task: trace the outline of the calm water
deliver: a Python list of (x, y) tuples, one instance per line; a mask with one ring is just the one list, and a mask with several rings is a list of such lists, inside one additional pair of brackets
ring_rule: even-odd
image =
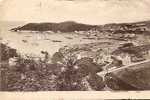
[[(25, 23), (5, 22), (1, 22), (0, 25), (0, 37), (2, 38), (1, 42), (9, 44), (7, 45), (16, 49), (22, 54), (29, 54), (41, 56), (41, 53), (39, 53), (43, 50), (49, 52), (50, 55), (54, 54), (59, 48), (64, 46), (67, 45), (79, 44), (88, 43), (97, 42), (97, 40), (94, 40), (82, 39), (86, 36), (80, 35), (79, 35), (71, 33), (45, 33), (47, 32), (40, 34), (42, 33), (28, 32), (14, 32), (8, 31), (12, 28), (22, 25), (26, 24)], [(53, 42), (53, 40), (61, 41), (63, 42)], [(69, 40), (68, 38), (69, 36)]]

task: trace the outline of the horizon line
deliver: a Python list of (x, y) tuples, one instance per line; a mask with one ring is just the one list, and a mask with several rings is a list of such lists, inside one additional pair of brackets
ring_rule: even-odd
[(94, 25), (101, 25), (114, 24), (127, 24), (131, 23), (131, 24), (135, 23), (146, 22), (150, 21), (150, 19), (148, 20), (143, 20), (137, 21), (133, 21), (119, 22), (113, 22), (101, 24), (94, 24), (86, 23), (78, 21), (71, 20), (61, 21), (22, 21), (24, 20), (21, 21), (17, 20), (19, 21), (15, 20), (0, 20), (0, 22), (16, 22), (29, 23), (58, 23), (69, 22), (73, 22), (81, 24)]

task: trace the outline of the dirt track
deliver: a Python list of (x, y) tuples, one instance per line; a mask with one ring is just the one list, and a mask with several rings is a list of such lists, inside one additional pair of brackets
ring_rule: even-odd
[[(99, 76), (103, 76), (108, 73), (121, 71), (121, 70), (131, 67), (135, 67), (137, 65), (150, 63), (150, 59), (147, 60), (135, 63), (131, 63), (130, 65), (123, 66), (123, 67), (110, 70), (106, 71), (104, 71), (97, 73)], [(143, 67), (142, 65), (141, 67)]]

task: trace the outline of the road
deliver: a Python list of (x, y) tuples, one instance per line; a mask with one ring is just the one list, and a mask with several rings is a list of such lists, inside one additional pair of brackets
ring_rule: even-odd
[(106, 76), (104, 75), (108, 73), (120, 71), (129, 67), (135, 66), (136, 65), (143, 64), (149, 62), (150, 62), (150, 59), (142, 61), (136, 63), (132, 63), (129, 65), (128, 65), (118, 68), (110, 70), (104, 71), (97, 73), (97, 75), (102, 76)]

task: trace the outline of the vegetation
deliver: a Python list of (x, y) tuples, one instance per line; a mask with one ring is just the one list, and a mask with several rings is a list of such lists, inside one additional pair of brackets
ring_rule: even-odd
[[(44, 62), (39, 60), (39, 61), (34, 60), (32, 57), (24, 58), (19, 55), (13, 59), (16, 59), (13, 65), (5, 65), (5, 71), (6, 85), (7, 85), (5, 90), (8, 91), (55, 91), (77, 91), (81, 90), (82, 91), (89, 90), (89, 86), (90, 87), (94, 90), (99, 90), (103, 89), (104, 85), (103, 79), (95, 74), (98, 71), (102, 71), (101, 67), (95, 64), (94, 63), (91, 58), (82, 58), (81, 60), (77, 60), (76, 56), (71, 54), (70, 55), (63, 58), (62, 57), (63, 61), (59, 59), (61, 63), (54, 62), (52, 63)], [(3, 50), (8, 52), (7, 50), (9, 49), (3, 49)], [(12, 57), (11, 55), (10, 59)]]
[(4, 44), (0, 43), (0, 53), (1, 59), (0, 57), (1, 61), (5, 61), (12, 57), (17, 56), (17, 54), (16, 49), (11, 48), (7, 46)]

